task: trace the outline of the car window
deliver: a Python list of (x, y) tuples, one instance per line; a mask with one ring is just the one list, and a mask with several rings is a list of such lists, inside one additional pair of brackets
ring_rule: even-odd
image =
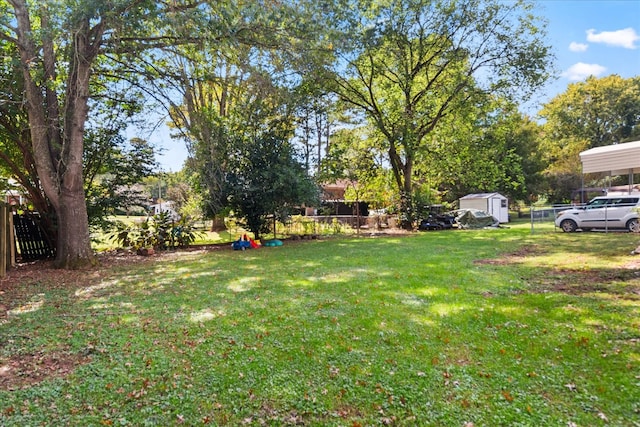
[(607, 202), (609, 200), (605, 199), (593, 199), (587, 204), (587, 208), (589, 209), (600, 208), (604, 206)]
[(630, 198), (626, 197), (628, 198), (621, 198), (616, 204), (616, 205), (623, 206), (632, 206), (638, 203), (638, 198)]
[(633, 206), (637, 205), (640, 200), (640, 198), (636, 197), (613, 197), (611, 198), (603, 198), (593, 199), (587, 203), (586, 208), (591, 209), (607, 207), (618, 207)]

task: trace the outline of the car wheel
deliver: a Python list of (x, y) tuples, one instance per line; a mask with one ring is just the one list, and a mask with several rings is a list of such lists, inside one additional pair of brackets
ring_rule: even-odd
[(638, 219), (632, 219), (627, 222), (626, 227), (630, 232), (640, 232), (640, 223)]
[(576, 231), (577, 227), (577, 225), (575, 221), (569, 219), (565, 219), (560, 223), (560, 227), (563, 231), (564, 232), (572, 232)]

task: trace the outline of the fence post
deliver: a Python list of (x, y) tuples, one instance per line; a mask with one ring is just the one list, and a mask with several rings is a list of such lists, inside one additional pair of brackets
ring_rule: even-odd
[(16, 244), (15, 240), (14, 217), (13, 210), (11, 206), (7, 204), (7, 208), (8, 222), (7, 220), (8, 228), (8, 246), (9, 250), (8, 259), (8, 264), (11, 268), (15, 267), (16, 263)]
[(530, 206), (530, 214), (531, 230), (532, 235), (534, 232), (534, 206), (532, 203)]
[(10, 234), (8, 225), (8, 206), (4, 203), (0, 203), (0, 278), (4, 278), (6, 276), (9, 252), (9, 244), (10, 246), (9, 240)]

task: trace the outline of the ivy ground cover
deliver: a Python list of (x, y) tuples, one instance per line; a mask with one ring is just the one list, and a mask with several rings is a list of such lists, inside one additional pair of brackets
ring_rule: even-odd
[(22, 277), (10, 301), (4, 291), (6, 315), (0, 319), (0, 424), (4, 426), (45, 425), (250, 425), (368, 426), (373, 425), (495, 426), (500, 425), (555, 426), (640, 425), (640, 277), (636, 259), (628, 253), (638, 245), (638, 235), (626, 233), (562, 233), (515, 227), (509, 229), (435, 232), (399, 237), (354, 237), (288, 243), (281, 247), (246, 251), (216, 250), (171, 253), (86, 274), (72, 282), (56, 282), (46, 276)]

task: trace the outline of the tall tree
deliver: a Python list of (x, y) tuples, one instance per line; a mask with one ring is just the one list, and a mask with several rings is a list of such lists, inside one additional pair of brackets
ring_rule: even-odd
[(57, 215), (58, 236), (57, 245), (57, 266), (68, 268), (80, 267), (95, 262), (91, 248), (85, 192), (83, 186), (83, 163), (85, 128), (89, 110), (90, 86), (93, 74), (109, 53), (114, 60), (118, 55), (131, 54), (134, 59), (137, 53), (173, 44), (193, 41), (193, 36), (185, 31), (185, 13), (204, 13), (200, 2), (176, 1), (166, 4), (145, 0), (126, 1), (116, 0), (84, 0), (73, 2), (58, 0), (37, 3), (25, 0), (0, 0), (0, 43), (16, 50), (24, 86), (24, 96), (29, 125), (34, 164), (40, 184)]
[(405, 228), (411, 228), (413, 223), (414, 168), (417, 154), (429, 149), (427, 135), (434, 131), (444, 118), (471, 103), (481, 102), (486, 93), (501, 93), (506, 96), (525, 95), (546, 81), (549, 62), (549, 48), (544, 42), (543, 24), (532, 12), (534, 5), (523, 1), (507, 2), (496, 0), (447, 1), (429, 0), (402, 0), (388, 3), (375, 3), (363, 17), (359, 29), (359, 43), (345, 53), (334, 76), (334, 91), (341, 99), (366, 116), (367, 120), (384, 136), (387, 154), (401, 198), (402, 223)]
[(174, 58), (180, 79), (177, 90), (182, 96), (182, 105), (174, 104), (169, 111), (172, 126), (177, 132), (175, 136), (185, 141), (190, 155), (189, 168), (196, 173), (196, 183), (203, 195), (204, 210), (208, 216), (214, 216), (226, 206), (225, 177), (228, 167), (230, 149), (237, 140), (231, 129), (235, 110), (249, 90), (250, 84), (249, 48), (240, 45), (233, 51), (227, 51), (225, 46), (219, 46), (208, 52), (194, 52), (190, 56)]
[(233, 110), (225, 122), (225, 130), (232, 136), (233, 142), (227, 146), (229, 160), (225, 174), (224, 194), (228, 194), (229, 205), (246, 220), (247, 225), (257, 238), (265, 230), (267, 214), (283, 218), (292, 207), (316, 201), (317, 192), (315, 185), (295, 157), (295, 153), (290, 142), (293, 135), (294, 113), (295, 108), (287, 102), (291, 92), (288, 88), (279, 86), (272, 78), (264, 73), (255, 71), (248, 76), (246, 85), (237, 99)]
[[(177, 93), (182, 96), (181, 104), (171, 105), (170, 118), (177, 135), (186, 141), (190, 156), (188, 165), (195, 173), (197, 184), (204, 195), (205, 210), (208, 215), (214, 215), (225, 208), (227, 197), (224, 191), (230, 156), (236, 145), (246, 140), (235, 137), (244, 133), (243, 128), (252, 128), (253, 112), (246, 108), (252, 98), (274, 84), (287, 89), (288, 96), (277, 99), (289, 112), (295, 108), (304, 109), (304, 103), (313, 98), (307, 94), (317, 91), (317, 82), (303, 81), (302, 75), (311, 75), (312, 64), (323, 61), (330, 49), (317, 47), (327, 39), (323, 35), (326, 31), (318, 19), (323, 14), (322, 7), (334, 12), (332, 1), (320, 5), (314, 0), (304, 0), (296, 2), (246, 2), (227, 12), (228, 20), (234, 23), (233, 37), (212, 44), (181, 52), (172, 63), (176, 75), (180, 76), (179, 83), (168, 92), (169, 97)], [(310, 125), (307, 140), (314, 137), (319, 141), (327, 125), (316, 115), (316, 122)], [(309, 167), (313, 154), (310, 150), (313, 144), (309, 143), (307, 156)], [(244, 123), (237, 130), (236, 123)], [(292, 90), (304, 86), (305, 90)]]
[(28, 116), (23, 100), (24, 85), (18, 60), (17, 59), (17, 47), (0, 42), (1, 59), (0, 66), (0, 86), (2, 90), (0, 94), (0, 168), (3, 176), (13, 178), (19, 185), (35, 211), (39, 212), (40, 224), (51, 243), (56, 241), (55, 213), (51, 204), (42, 190), (38, 179), (31, 141)]
[(628, 141), (640, 137), (640, 77), (625, 79), (617, 75), (612, 75), (602, 78), (590, 77), (584, 82), (570, 84), (565, 92), (558, 95), (546, 104), (539, 114), (546, 121), (545, 130), (552, 141), (564, 140), (583, 141), (587, 148), (591, 148)]
[[(98, 94), (90, 103), (90, 116), (85, 134), (83, 184), (87, 197), (88, 217), (90, 226), (104, 226), (108, 224), (107, 217), (116, 208), (128, 204), (131, 194), (121, 188), (135, 182), (150, 171), (155, 161), (153, 149), (142, 141), (125, 142), (122, 136), (128, 125), (137, 123), (133, 116), (140, 111), (136, 94), (127, 95), (131, 88), (107, 86), (105, 79), (93, 81), (94, 93)], [(29, 200), (32, 209), (38, 213), (39, 222), (49, 242), (53, 245), (57, 244), (56, 212), (41, 187), (36, 168), (27, 112), (23, 102), (24, 82), (17, 60), (8, 60), (15, 57), (15, 53), (8, 45), (0, 46), (14, 55), (3, 55), (4, 60), (0, 69), (0, 79), (3, 88), (0, 103), (0, 170), (17, 181)]]
[(260, 132), (236, 147), (227, 177), (227, 182), (230, 206), (238, 216), (244, 219), (249, 230), (258, 238), (268, 230), (268, 216), (283, 219), (287, 217), (294, 206), (317, 202), (318, 189), (306, 173), (304, 166), (295, 159), (293, 150), (287, 138), (283, 138), (276, 127)]

